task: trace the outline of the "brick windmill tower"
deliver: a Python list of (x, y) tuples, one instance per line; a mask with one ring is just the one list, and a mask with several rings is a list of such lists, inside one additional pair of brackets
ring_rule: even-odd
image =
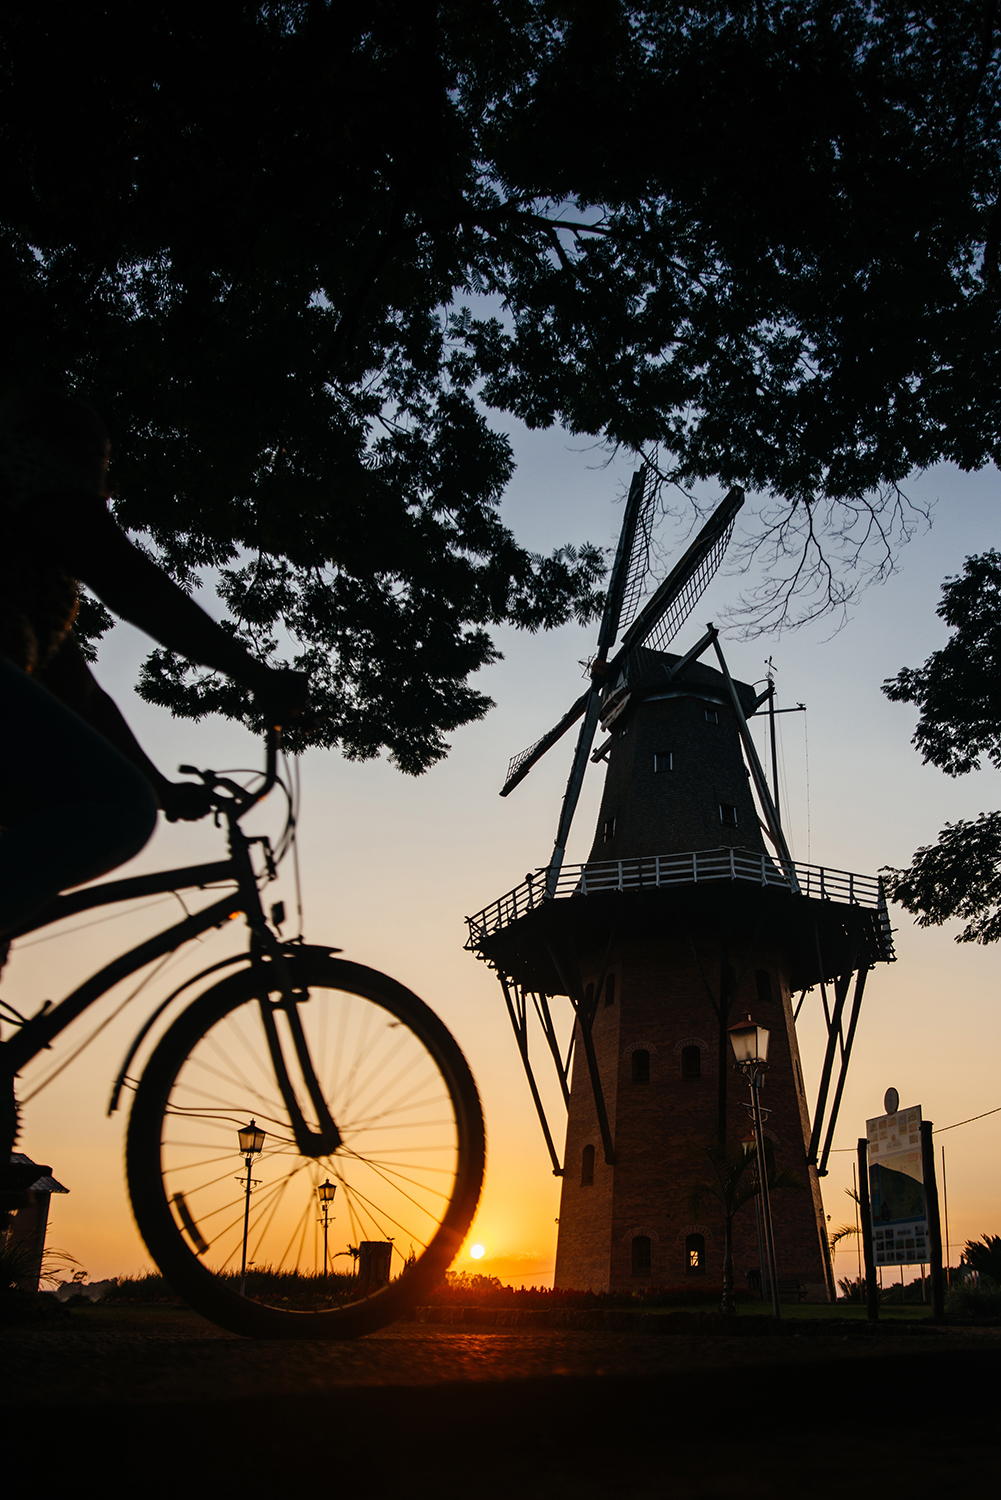
[[(732, 1063), (726, 1030), (749, 1013), (772, 1033), (764, 1103), (776, 1166), (796, 1171), (808, 1190), (775, 1195), (771, 1204), (779, 1287), (821, 1302), (834, 1296), (819, 1179), (825, 1173), (868, 970), (894, 954), (879, 880), (792, 862), (777, 808), (748, 727), (748, 718), (774, 704), (772, 683), (761, 693), (731, 677), (713, 626), (681, 657), (667, 651), (722, 559), (744, 494), (733, 489), (659, 588), (640, 610), (656, 488), (642, 469), (631, 485), (588, 688), (550, 733), (510, 763), (505, 796), (576, 720), (583, 719), (551, 859), (545, 869), (469, 920), (469, 946), (498, 976), (556, 1175), (562, 1176), (556, 1286), (615, 1290), (721, 1281), (724, 1237), (723, 1213), (704, 1202), (697, 1222), (689, 1205), (691, 1183), (705, 1177), (705, 1145), (721, 1140), (736, 1151), (749, 1132), (746, 1084)], [(564, 864), (567, 839), (588, 761), (608, 761), (595, 839), (584, 866)], [(809, 991), (818, 992), (829, 1033), (816, 1098), (808, 1100), (796, 1036), (796, 1019)], [(754, 1212), (748, 1207), (734, 1222), (734, 1263), (739, 1284), (760, 1285), (762, 1259)], [(567, 1115), (564, 1153), (556, 1149), (561, 1130), (547, 1118), (533, 1063), (540, 1045), (554, 1064)], [(572, 1006), (569, 1044), (564, 1039), (559, 996)], [(599, 722), (609, 737), (591, 753)], [(635, 613), (615, 650), (621, 624)]]

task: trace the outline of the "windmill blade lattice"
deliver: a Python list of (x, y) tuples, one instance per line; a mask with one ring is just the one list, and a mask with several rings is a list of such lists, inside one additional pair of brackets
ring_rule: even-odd
[(535, 763), (585, 712), (590, 694), (589, 688), (554, 727), (532, 745), (512, 757), (509, 763), (506, 779), (500, 795), (505, 796), (521, 781)]
[(643, 588), (650, 571), (650, 557), (656, 501), (660, 486), (658, 479), (653, 470), (648, 467), (644, 472), (644, 487), (643, 496), (637, 510), (631, 552), (623, 586), (618, 628), (624, 630), (632, 624), (640, 607), (643, 596)]
[(744, 490), (734, 487), (719, 505), (688, 549), (624, 635), (621, 647), (610, 666), (628, 669), (630, 656), (639, 648), (664, 651), (686, 622), (719, 566), (729, 544), (737, 514), (744, 501)]

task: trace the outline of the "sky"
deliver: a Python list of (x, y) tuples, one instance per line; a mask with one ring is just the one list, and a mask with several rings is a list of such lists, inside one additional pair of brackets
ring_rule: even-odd
[[(480, 1088), (488, 1134), (488, 1168), (481, 1206), (455, 1269), (484, 1272), (515, 1284), (552, 1284), (559, 1197), (496, 980), (465, 948), (465, 918), (509, 890), (549, 857), (572, 748), (572, 735), (559, 744), (508, 799), (497, 796), (510, 755), (536, 740), (582, 691), (582, 663), (593, 651), (597, 628), (572, 624), (545, 635), (498, 631), (503, 660), (480, 673), (480, 686), (496, 703), (486, 718), (455, 733), (449, 759), (415, 780), (381, 761), (355, 765), (328, 751), (303, 757), (300, 844), (306, 936), (396, 977), (428, 1002), (457, 1038)], [(886, 700), (879, 685), (903, 666), (918, 666), (948, 635), (935, 613), (942, 579), (959, 571), (966, 556), (994, 546), (999, 480), (994, 469), (970, 476), (944, 466), (910, 481), (907, 491), (932, 510), (932, 520), (900, 551), (896, 573), (859, 597), (841, 628), (831, 619), (746, 641), (725, 617), (748, 580), (734, 575), (732, 552), (671, 649), (688, 650), (711, 619), (721, 626), (730, 671), (747, 682), (763, 678), (766, 658), (774, 659), (780, 707), (805, 702), (808, 712), (780, 718), (784, 819), (795, 859), (866, 874), (906, 862), (948, 822), (1001, 806), (998, 774), (989, 768), (956, 780), (923, 763), (911, 744), (916, 710)], [(939, 1171), (943, 1146), (952, 1264), (966, 1239), (1001, 1231), (1001, 1114), (959, 1124), (1001, 1106), (999, 985), (1001, 952), (953, 942), (956, 928), (925, 929), (894, 907), (897, 962), (870, 975), (824, 1194), (832, 1229), (849, 1220), (855, 1142), (891, 1085), (935, 1123)], [(111, 1081), (138, 1026), (169, 985), (239, 945), (230, 927), (188, 950), (123, 1006), (137, 979), (97, 1004), (22, 1075), (22, 1150), (51, 1168), (70, 1193), (53, 1199), (49, 1244), (72, 1255), (92, 1280), (152, 1267), (132, 1220), (122, 1177), (125, 1113), (105, 1115)], [(583, 539), (613, 547), (632, 464), (561, 432), (535, 433), (510, 426), (518, 464), (502, 512), (521, 543), (540, 551)], [(70, 921), (16, 947), (3, 980), (5, 997), (23, 1011), (59, 997), (109, 958), (174, 919), (171, 897), (140, 912)], [(217, 768), (260, 764), (261, 747), (246, 731), (215, 719), (192, 725), (140, 702), (130, 686), (147, 645), (137, 631), (120, 624), (105, 641), (96, 671), (155, 760), (169, 773), (182, 761)], [(123, 874), (223, 857), (220, 833), (206, 824), (165, 826)], [(808, 997), (798, 1027), (809, 1088), (815, 1096), (824, 1040), (819, 997)], [(590, 768), (566, 859), (583, 860), (593, 837), (603, 768)], [(660, 538), (667, 556), (684, 547), (691, 523), (665, 522)], [(273, 799), (256, 814), (255, 830), (280, 832), (281, 810)], [(849, 1238), (835, 1259), (838, 1277), (856, 1275), (856, 1248)], [(287, 865), (268, 899), (293, 897)], [(555, 1083), (547, 1077), (547, 1101), (558, 1120)], [(704, 485), (699, 498), (708, 503), (723, 493)]]

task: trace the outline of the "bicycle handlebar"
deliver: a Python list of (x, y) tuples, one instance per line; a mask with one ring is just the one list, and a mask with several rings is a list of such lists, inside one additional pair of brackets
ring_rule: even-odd
[(277, 756), (281, 735), (280, 729), (269, 727), (265, 732), (266, 757), (263, 784), (253, 792), (226, 777), (217, 775), (213, 770), (202, 770), (190, 765), (181, 765), (178, 769), (181, 774), (199, 777), (210, 791), (222, 790), (231, 794), (217, 804), (217, 810), (224, 811), (235, 804), (235, 816), (237, 820), (268, 795), (277, 782)]

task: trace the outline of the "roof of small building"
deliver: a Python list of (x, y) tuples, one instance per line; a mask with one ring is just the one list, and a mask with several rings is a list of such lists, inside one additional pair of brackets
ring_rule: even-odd
[(10, 1154), (10, 1165), (27, 1166), (38, 1166), (39, 1174), (38, 1178), (30, 1184), (30, 1191), (67, 1194), (71, 1191), (50, 1175), (50, 1167), (36, 1164), (28, 1155), (13, 1150)]

